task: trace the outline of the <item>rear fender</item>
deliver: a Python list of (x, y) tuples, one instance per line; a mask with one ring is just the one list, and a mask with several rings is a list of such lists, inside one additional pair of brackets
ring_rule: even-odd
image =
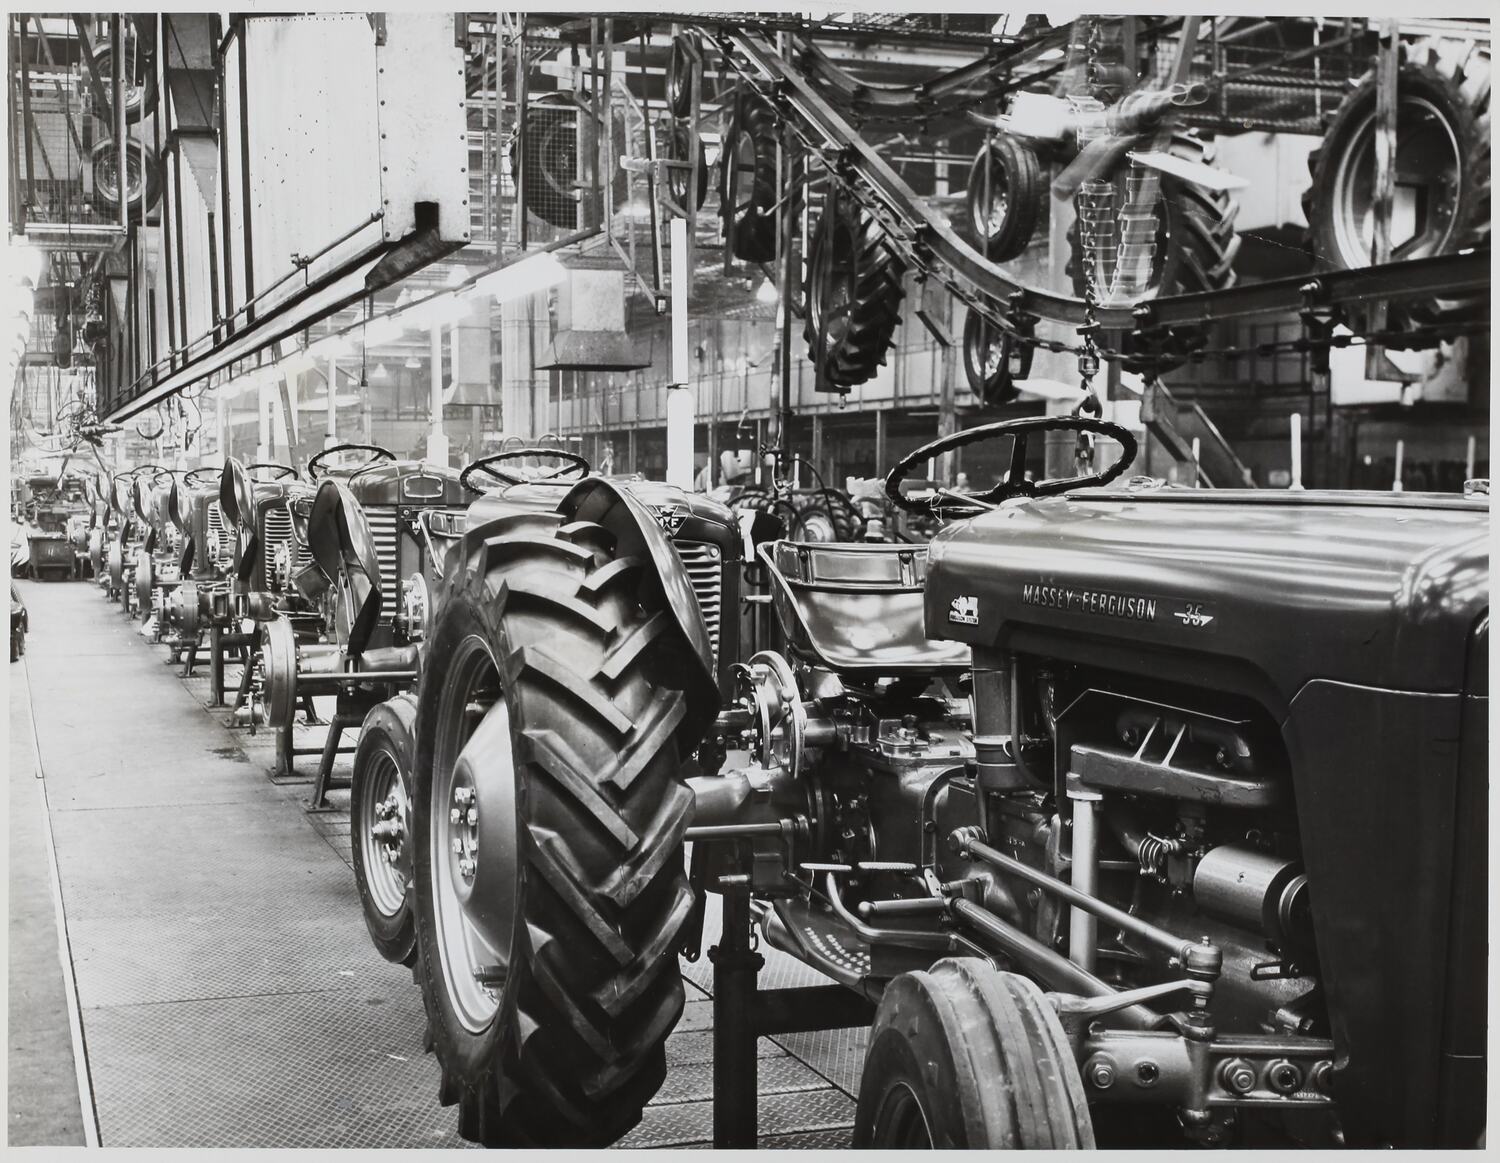
[(322, 574), (330, 580), (337, 596), (337, 629), (351, 656), (361, 655), (379, 618), (381, 605), (381, 572), (373, 538), (363, 510), (346, 484), (335, 477), (324, 477), (319, 484), (307, 522), (308, 549)]
[(718, 713), (719, 693), (708, 630), (678, 553), (649, 507), (615, 483), (602, 478), (589, 478), (578, 483), (559, 504), (559, 512), (568, 519), (597, 523), (614, 536), (620, 556), (638, 556), (649, 565), (642, 582), (641, 597), (647, 610), (667, 610), (679, 630), (685, 662), (693, 668), (692, 676), (684, 675), (683, 689), (689, 701), (695, 729), (706, 725)]

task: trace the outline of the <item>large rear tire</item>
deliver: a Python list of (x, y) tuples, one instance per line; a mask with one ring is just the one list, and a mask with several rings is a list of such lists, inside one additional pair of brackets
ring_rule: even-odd
[[(1491, 140), (1489, 115), (1490, 77), (1488, 51), (1456, 42), (1426, 41), (1403, 47), (1403, 60), (1397, 76), (1397, 168), (1408, 186), (1421, 179), (1427, 184), (1413, 193), (1412, 230), (1408, 237), (1393, 240), (1393, 260), (1420, 258), (1487, 244), (1490, 231)], [(1373, 214), (1376, 77), (1373, 68), (1327, 118), (1322, 144), (1308, 156), (1311, 183), (1301, 198), (1315, 260), (1320, 271), (1358, 268), (1370, 265)], [(1393, 304), (1387, 326), (1408, 327), (1470, 316), (1488, 310), (1488, 295), (1457, 299), (1429, 299)], [(1355, 331), (1367, 330), (1368, 310), (1355, 308), (1348, 319)]]
[(500, 518), (467, 534), (449, 555), (429, 656), (445, 661), (423, 678), (417, 718), (417, 762), (413, 772), (414, 895), (418, 966), (431, 1040), (442, 1070), (440, 1101), (459, 1104), (462, 1137), (485, 1145), (600, 1146), (614, 1142), (635, 1125), (665, 1077), (664, 1045), (685, 1001), (673, 942), (694, 901), (682, 868), (682, 845), (694, 798), (679, 776), (679, 756), (692, 749), (672, 619), (642, 605), (643, 560), (617, 555), (613, 537), (600, 526), (545, 514)]
[(855, 1148), (1086, 1149), (1096, 1145), (1079, 1069), (1056, 1014), (1031, 980), (992, 968), (972, 958), (946, 958), (928, 970), (901, 974), (885, 989), (870, 1033), (857, 1106), (853, 1142)]
[(373, 943), (387, 961), (410, 966), (416, 962), (416, 939), (409, 890), (412, 879), (411, 804), (411, 773), (415, 757), (416, 696), (405, 692), (374, 707), (365, 718), (354, 758), (350, 799), (353, 867), (363, 915)]

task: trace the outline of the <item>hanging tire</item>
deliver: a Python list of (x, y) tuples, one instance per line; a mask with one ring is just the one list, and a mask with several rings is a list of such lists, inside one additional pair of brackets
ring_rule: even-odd
[[(752, 93), (742, 94), (722, 147), (720, 163), (721, 214), (733, 257), (746, 262), (770, 262), (776, 256), (777, 205), (780, 195), (777, 178), (777, 144), (780, 126), (776, 113), (764, 99)], [(748, 197), (742, 199), (739, 193), (748, 180)]]
[(999, 135), (986, 142), (972, 164), (967, 184), (965, 204), (969, 229), (977, 241), (978, 248), (992, 261), (1003, 262), (1015, 259), (1025, 251), (1035, 231), (1044, 195), (1039, 162), (1034, 150), (1009, 136)]
[(692, 56), (695, 49), (701, 60), (702, 40), (695, 33), (687, 32), (673, 37), (667, 71), (668, 104), (674, 118), (689, 118), (692, 112)]
[(824, 489), (813, 494), (795, 498), (793, 503), (797, 514), (791, 535), (791, 540), (806, 542), (853, 542), (861, 540), (863, 531), (863, 519), (845, 495), (833, 489)]
[[(1237, 282), (1233, 264), (1241, 242), (1234, 225), (1239, 205), (1228, 191), (1213, 191), (1163, 172), (1159, 179), (1156, 243), (1146, 297), (1160, 297), (1225, 289)], [(1133, 334), (1126, 337), (1122, 366), (1129, 371), (1167, 370), (1180, 364), (1188, 351), (1203, 345), (1209, 332), (1203, 327), (1177, 329), (1168, 350), (1151, 359), (1136, 357), (1137, 341)], [(1207, 164), (1212, 162), (1212, 149), (1191, 130), (1174, 130), (1168, 146), (1168, 153), (1185, 160)], [(1067, 269), (1075, 294), (1082, 298), (1087, 294), (1088, 275), (1076, 219), (1067, 232), (1070, 254)]]
[[(125, 193), (127, 213), (140, 213), (143, 198), (147, 210), (155, 205), (160, 193), (157, 161), (154, 155), (142, 159), (140, 142), (133, 138), (127, 140)], [(117, 215), (120, 209), (119, 152), (112, 140), (100, 140), (94, 147), (91, 156), (93, 184), (92, 199), (97, 210), (106, 215)]]
[(853, 1138), (855, 1148), (1088, 1149), (1096, 1145), (1078, 1066), (1055, 1012), (1031, 980), (994, 969), (973, 958), (946, 958), (926, 970), (901, 974), (886, 987), (871, 1028), (860, 1086)]
[(966, 377), (971, 390), (985, 407), (998, 407), (1012, 402), (1020, 396), (1011, 371), (1011, 355), (1015, 341), (1010, 334), (976, 311), (967, 311), (963, 339), (963, 355)]
[[(1241, 242), (1233, 226), (1239, 203), (1226, 191), (1213, 191), (1163, 172), (1159, 180), (1159, 196), (1156, 207), (1157, 240), (1147, 294), (1160, 297), (1233, 287), (1237, 278), (1232, 266)], [(1192, 132), (1181, 130), (1172, 133), (1168, 153), (1191, 162), (1212, 163), (1212, 149)], [(1076, 295), (1083, 297), (1087, 289), (1087, 270), (1076, 219), (1068, 231), (1070, 254), (1067, 270)]]
[(848, 388), (867, 382), (884, 363), (901, 317), (905, 265), (890, 247), (880, 223), (869, 213), (842, 200), (822, 212), (809, 249), (804, 335), (812, 363), (821, 368), (826, 382), (834, 388)]
[[(157, 80), (154, 62), (147, 59), (143, 81), (138, 85), (131, 83), (128, 75), (123, 86), (125, 121), (129, 124), (134, 124), (154, 112), (158, 99)], [(94, 65), (109, 99), (113, 100), (114, 55), (112, 45), (106, 41), (94, 50)], [(132, 39), (127, 45), (126, 60), (127, 73), (134, 73), (134, 55), (141, 51), (140, 45)], [(114, 127), (118, 124), (113, 108), (107, 105), (98, 115), (108, 126)]]
[(415, 928), (407, 892), (412, 879), (411, 802), (411, 772), (415, 757), (416, 697), (405, 692), (372, 708), (363, 723), (353, 762), (350, 801), (353, 869), (366, 926), (378, 951), (387, 961), (410, 966), (416, 961)]
[[(700, 137), (697, 154), (697, 180), (694, 186), (694, 197), (690, 206), (688, 195), (691, 179), (691, 171), (673, 168), (666, 169), (669, 196), (681, 207), (696, 212), (702, 208), (706, 200), (709, 187), (709, 168), (704, 144)], [(686, 162), (690, 160), (691, 134), (685, 125), (674, 125), (670, 133), (667, 152), (667, 159), (676, 162)]]
[[(1426, 178), (1425, 196), (1415, 199), (1412, 235), (1392, 247), (1392, 260), (1420, 258), (1487, 244), (1490, 230), (1490, 184), (1489, 53), (1470, 44), (1464, 52), (1445, 42), (1426, 41), (1404, 46), (1397, 79), (1397, 170)], [(1323, 142), (1308, 158), (1311, 182), (1302, 199), (1314, 258), (1320, 271), (1370, 266), (1372, 252), (1376, 75), (1372, 68), (1327, 119)], [(1422, 324), (1488, 309), (1488, 296), (1391, 304), (1388, 326)], [(1368, 310), (1350, 312), (1350, 323), (1357, 330), (1364, 328)]]
[(504, 517), (470, 532), (449, 554), (442, 605), (428, 650), (445, 665), (423, 677), (417, 717), (417, 762), (413, 771), (414, 911), (418, 936), (418, 967), (431, 1043), (442, 1069), (441, 1102), (459, 1104), (459, 1133), (482, 1145), (603, 1146), (628, 1132), (665, 1078), (664, 1046), (685, 1002), (673, 942), (694, 901), (682, 868), (682, 844), (694, 798), (679, 776), (679, 756), (692, 748), (685, 699), (673, 686), (676, 632), (667, 618), (641, 608), (641, 560), (616, 555), (613, 538), (599, 526), (546, 514)]

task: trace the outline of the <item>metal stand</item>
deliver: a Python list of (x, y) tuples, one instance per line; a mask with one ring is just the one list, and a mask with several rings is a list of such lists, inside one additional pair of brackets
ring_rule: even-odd
[[(294, 708), (293, 720), (277, 730), (277, 749), (274, 773), (276, 777), (282, 778), (294, 775), (294, 760), (297, 755), (325, 754), (325, 747), (299, 748), (294, 745), (295, 712)], [(299, 700), (306, 725), (319, 725), (322, 721), (318, 718), (311, 695), (302, 695)], [(330, 738), (336, 739), (336, 734), (331, 729)]]
[(874, 1003), (849, 989), (838, 985), (759, 990), (756, 981), (765, 959), (752, 946), (748, 885), (744, 884), (724, 886), (722, 932), (719, 943), (708, 951), (714, 966), (714, 1047), (713, 1080), (714, 1147), (719, 1148), (754, 1148), (757, 1144), (758, 1075), (756, 1046), (759, 1036), (868, 1026), (874, 1017)]
[[(328, 735), (321, 753), (321, 758), (312, 793), (311, 808), (316, 810), (328, 807), (326, 796), (334, 785), (332, 769), (336, 754), (352, 754), (357, 748), (339, 748), (338, 744), (345, 729), (360, 727), (365, 714), (341, 709), (336, 712), (330, 724)], [(340, 780), (338, 785), (343, 786), (344, 781)]]

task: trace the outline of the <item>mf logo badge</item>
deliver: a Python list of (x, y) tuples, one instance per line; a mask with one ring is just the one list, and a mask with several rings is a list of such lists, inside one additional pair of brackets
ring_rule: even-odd
[(959, 595), (952, 600), (947, 618), (952, 623), (967, 625), (978, 625), (978, 613), (977, 596)]
[(656, 511), (656, 520), (669, 537), (674, 537), (685, 521), (689, 514), (687, 508), (683, 505), (675, 503), (674, 504), (659, 506)]
[(1182, 610), (1174, 611), (1174, 616), (1186, 626), (1193, 628), (1204, 628), (1214, 621), (1215, 617), (1206, 606), (1200, 603), (1188, 603)]

